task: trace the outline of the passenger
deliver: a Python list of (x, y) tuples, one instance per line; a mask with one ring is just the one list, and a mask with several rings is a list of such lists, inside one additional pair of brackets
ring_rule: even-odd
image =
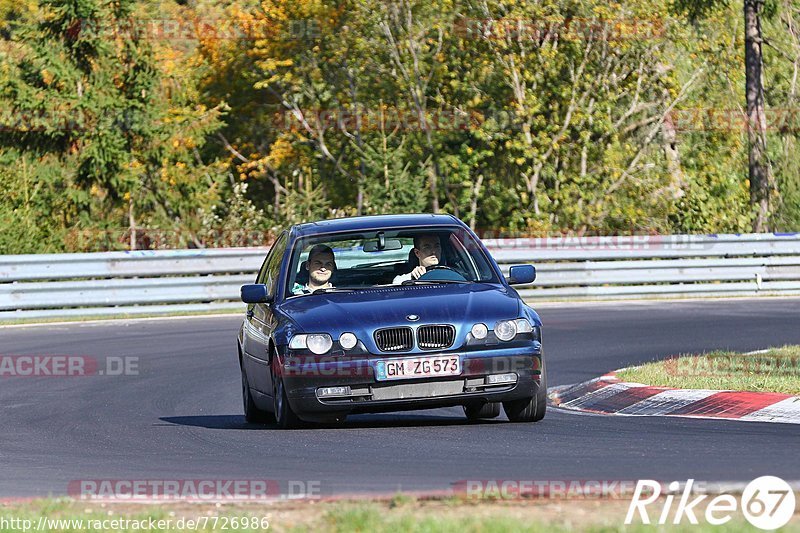
[(296, 295), (313, 293), (316, 290), (321, 289), (334, 288), (330, 281), (331, 277), (336, 268), (335, 257), (332, 249), (328, 245), (318, 244), (311, 248), (306, 262), (304, 267), (308, 272), (308, 282), (304, 285), (296, 282), (292, 288), (292, 293)]
[(393, 284), (399, 284), (412, 279), (418, 279), (427, 272), (429, 268), (439, 265), (442, 257), (442, 249), (439, 237), (433, 234), (422, 234), (414, 237), (414, 246), (413, 251), (419, 262), (419, 266), (415, 267), (412, 271), (406, 274), (396, 276), (393, 281)]

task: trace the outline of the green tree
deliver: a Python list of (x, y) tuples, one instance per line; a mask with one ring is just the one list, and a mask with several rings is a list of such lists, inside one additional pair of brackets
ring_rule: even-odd
[[(196, 97), (173, 82), (181, 73), (170, 72), (159, 64), (154, 45), (136, 22), (145, 16), (133, 0), (44, 0), (38, 18), (23, 20), (11, 33), (0, 78), (0, 96), (7, 126), (0, 135), (0, 144), (7, 153), (19, 152), (32, 162), (32, 181), (66, 191), (70, 206), (63, 211), (62, 228), (94, 229), (129, 227), (129, 247), (137, 247), (137, 226), (153, 224), (193, 235), (191, 221), (200, 219), (200, 208), (219, 200), (219, 184), (224, 182), (227, 170), (215, 160), (206, 165), (198, 153), (208, 135), (219, 128), (222, 107), (209, 109), (194, 102)], [(57, 173), (44, 161), (55, 162), (61, 167)]]

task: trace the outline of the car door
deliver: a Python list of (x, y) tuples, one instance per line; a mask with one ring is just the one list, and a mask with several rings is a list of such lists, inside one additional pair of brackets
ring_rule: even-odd
[[(269, 339), (275, 327), (275, 320), (271, 304), (260, 303), (248, 305), (247, 313), (246, 340), (245, 350), (247, 355), (245, 364), (250, 385), (263, 394), (271, 396), (272, 392), (271, 380), (269, 374), (269, 358), (268, 347)], [(267, 294), (274, 298), (277, 290), (280, 268), (287, 245), (288, 236), (284, 233), (279, 238), (270, 251), (260, 272), (256, 282), (267, 286)]]

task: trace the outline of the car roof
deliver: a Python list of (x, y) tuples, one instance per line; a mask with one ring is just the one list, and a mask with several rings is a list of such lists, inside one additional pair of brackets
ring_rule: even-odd
[(399, 215), (385, 215), (363, 216), (324, 220), (296, 225), (292, 229), (294, 234), (298, 236), (366, 230), (400, 228), (420, 226), (421, 227), (464, 225), (461, 221), (452, 215), (446, 214), (403, 214)]

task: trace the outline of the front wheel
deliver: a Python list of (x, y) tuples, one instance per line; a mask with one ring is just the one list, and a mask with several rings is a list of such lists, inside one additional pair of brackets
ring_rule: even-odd
[(492, 402), (479, 405), (465, 405), (464, 410), (466, 417), (471, 421), (476, 421), (482, 419), (487, 419), (496, 418), (500, 413), (500, 402)]
[(534, 397), (511, 401), (503, 402), (503, 407), (510, 422), (537, 422), (541, 420), (545, 417), (547, 404), (547, 384), (546, 371), (543, 360), (542, 367), (541, 380), (539, 389)]
[(274, 416), (270, 413), (262, 410), (257, 407), (253, 399), (245, 370), (242, 367), (241, 371), (242, 387), (243, 405), (245, 418), (248, 423), (268, 423), (275, 422)]
[(302, 423), (290, 406), (281, 372), (275, 370), (280, 368), (277, 355), (273, 356), (273, 369), (272, 373), (274, 414), (277, 425), (280, 429), (290, 429), (299, 427)]

